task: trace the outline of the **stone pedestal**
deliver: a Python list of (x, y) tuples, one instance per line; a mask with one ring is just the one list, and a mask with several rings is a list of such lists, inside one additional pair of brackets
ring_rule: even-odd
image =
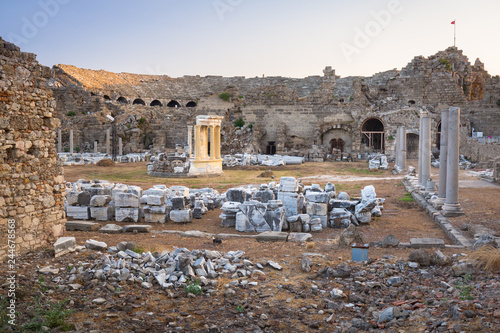
[(458, 216), (464, 214), (458, 202), (458, 193), (459, 183), (458, 179), (459, 163), (460, 123), (460, 109), (456, 107), (450, 107), (448, 117), (447, 166), (446, 189), (446, 198), (441, 212), (443, 216)]

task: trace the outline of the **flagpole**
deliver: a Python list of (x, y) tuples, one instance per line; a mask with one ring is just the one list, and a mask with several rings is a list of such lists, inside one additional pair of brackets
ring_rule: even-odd
[(454, 20), (454, 47), (456, 47), (456, 20)]

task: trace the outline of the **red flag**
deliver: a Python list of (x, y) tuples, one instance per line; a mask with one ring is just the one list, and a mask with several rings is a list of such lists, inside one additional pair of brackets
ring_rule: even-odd
[(455, 24), (455, 20), (451, 22), (451, 24)]

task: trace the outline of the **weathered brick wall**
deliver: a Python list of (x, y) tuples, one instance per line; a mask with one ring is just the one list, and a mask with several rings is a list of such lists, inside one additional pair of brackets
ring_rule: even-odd
[(20, 52), (18, 47), (0, 38), (0, 236), (0, 260), (4, 260), (7, 254), (7, 246), (8, 220), (16, 220), (16, 247), (17, 254), (48, 246), (54, 239), (62, 233), (65, 220), (63, 201), (65, 188), (62, 166), (57, 159), (54, 142), (56, 134), (55, 130), (61, 122), (55, 117), (54, 110), (55, 103), (51, 90), (45, 87), (45, 82), (52, 74), (51, 69), (39, 65), (34, 54)]

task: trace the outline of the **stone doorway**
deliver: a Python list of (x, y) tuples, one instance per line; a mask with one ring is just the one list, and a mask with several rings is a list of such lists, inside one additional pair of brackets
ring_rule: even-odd
[(374, 118), (369, 118), (363, 123), (361, 131), (362, 136), (361, 143), (366, 145), (367, 148), (376, 152), (384, 153), (385, 148), (384, 139), (385, 141), (384, 125), (380, 119)]
[(333, 152), (334, 149), (339, 150), (341, 151), (339, 152), (344, 152), (345, 142), (345, 141), (339, 138), (335, 138), (331, 140), (330, 141), (330, 152)]
[(268, 155), (272, 155), (276, 154), (276, 146), (274, 141), (269, 141), (267, 146), (266, 149), (266, 154)]

